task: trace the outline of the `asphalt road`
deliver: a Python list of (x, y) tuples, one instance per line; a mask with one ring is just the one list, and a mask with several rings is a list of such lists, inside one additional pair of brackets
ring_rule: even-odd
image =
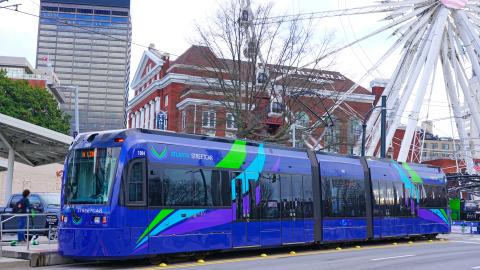
[[(262, 270), (269, 269), (288, 270), (293, 269), (310, 270), (332, 269), (336, 270), (347, 269), (379, 269), (438, 270), (446, 269), (450, 270), (473, 269), (480, 269), (480, 236), (464, 235), (448, 235), (439, 240), (429, 241), (397, 241), (395, 245), (393, 241), (357, 246), (344, 246), (339, 250), (335, 246), (319, 248), (305, 248), (293, 247), (276, 250), (266, 250), (212, 255), (205, 257), (203, 263), (197, 262), (193, 259), (185, 259), (179, 262), (170, 262), (166, 265), (152, 265), (145, 261), (136, 261), (109, 263), (95, 263), (46, 267), (40, 269), (71, 269), (75, 270), (86, 269), (171, 269), (232, 270)], [(259, 256), (264, 252), (266, 257)], [(290, 251), (295, 251), (295, 254), (290, 254)]]

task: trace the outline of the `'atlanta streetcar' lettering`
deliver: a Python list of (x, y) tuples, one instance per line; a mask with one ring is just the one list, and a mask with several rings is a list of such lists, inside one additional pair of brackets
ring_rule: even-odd
[(201, 160), (213, 161), (213, 156), (211, 155), (197, 153), (193, 153), (179, 152), (173, 151), (170, 153), (171, 157), (176, 158), (188, 159)]
[(211, 155), (202, 154), (192, 153), (191, 156), (192, 159), (203, 160), (213, 161), (213, 156)]

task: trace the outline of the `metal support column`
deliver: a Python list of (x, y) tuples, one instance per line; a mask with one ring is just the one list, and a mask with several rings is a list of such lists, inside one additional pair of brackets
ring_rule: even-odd
[(13, 176), (14, 168), (15, 152), (13, 148), (14, 147), (10, 147), (8, 153), (8, 168), (4, 184), (4, 202), (6, 203), (10, 197), (12, 193), (12, 188)]

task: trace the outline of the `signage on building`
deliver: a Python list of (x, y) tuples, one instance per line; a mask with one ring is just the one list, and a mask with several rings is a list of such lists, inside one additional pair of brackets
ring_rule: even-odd
[(167, 116), (166, 112), (162, 111), (160, 111), (157, 115), (156, 128), (160, 130), (166, 130), (167, 126)]

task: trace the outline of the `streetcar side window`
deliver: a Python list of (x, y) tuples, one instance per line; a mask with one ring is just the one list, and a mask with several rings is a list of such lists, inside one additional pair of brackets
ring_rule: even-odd
[(310, 176), (303, 176), (303, 186), (304, 206), (304, 218), (313, 218), (314, 214), (314, 210), (313, 209), (314, 205), (313, 200), (313, 196), (312, 177)]
[(280, 219), (280, 179), (279, 175), (275, 174), (262, 174), (260, 180), (261, 202), (260, 201), (261, 215), (261, 219)]
[(165, 200), (165, 206), (193, 206), (193, 193), (192, 174), (192, 170), (188, 169), (181, 169), (165, 168), (163, 171), (163, 188)]
[(323, 207), (324, 216), (329, 217), (363, 217), (366, 215), (365, 196), (364, 179), (351, 179), (336, 177), (322, 177)]
[(218, 190), (215, 185), (212, 190), (212, 170), (207, 170), (199, 169), (192, 171), (193, 176), (194, 194), (193, 201), (195, 206), (213, 206), (212, 193), (212, 191), (217, 191)]
[(135, 159), (130, 162), (128, 169), (128, 173), (126, 186), (126, 190), (127, 204), (132, 205), (141, 206), (146, 205), (146, 176), (145, 167), (146, 169), (145, 159)]
[(165, 205), (164, 200), (162, 184), (162, 173), (160, 164), (149, 163), (148, 186), (148, 202), (150, 206), (161, 206)]
[(149, 206), (191, 207), (226, 207), (231, 206), (231, 182), (230, 173), (227, 171), (205, 169), (198, 167), (184, 168), (166, 167), (162, 164), (150, 163), (149, 168), (148, 186), (149, 186), (148, 198)]
[(410, 203), (411, 203), (409, 192), (405, 187), (404, 183), (401, 180), (399, 175), (393, 173), (394, 171), (387, 165), (380, 167), (375, 167), (371, 170), (372, 188), (374, 199), (374, 203), (373, 207), (374, 211), (374, 216), (381, 217), (407, 217), (412, 216)]
[(419, 190), (420, 188), (421, 198), (420, 205), (421, 207), (430, 208), (443, 208), (447, 207), (447, 193), (444, 186), (430, 185), (418, 185)]

